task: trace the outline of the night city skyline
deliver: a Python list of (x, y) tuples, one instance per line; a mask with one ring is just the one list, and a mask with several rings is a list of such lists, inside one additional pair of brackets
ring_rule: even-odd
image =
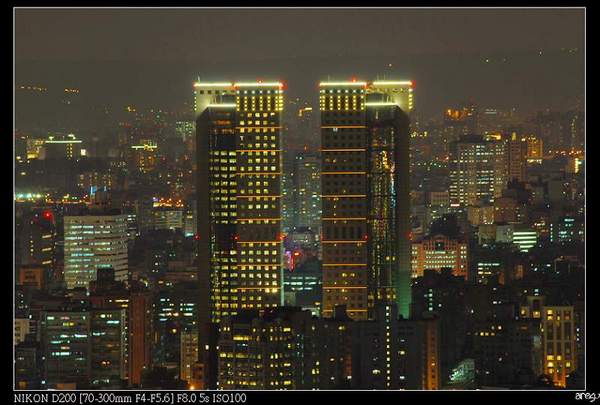
[[(359, 390), (584, 390), (586, 382), (586, 10), (582, 8), (15, 8), (14, 61), (14, 388), (20, 390)], [(187, 396), (176, 401), (203, 402)], [(228, 402), (246, 402), (239, 394)]]

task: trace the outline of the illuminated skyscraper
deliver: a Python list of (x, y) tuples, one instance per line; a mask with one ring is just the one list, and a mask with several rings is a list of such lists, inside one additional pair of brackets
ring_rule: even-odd
[(323, 315), (331, 318), (335, 305), (346, 305), (349, 316), (355, 319), (368, 319), (370, 310), (376, 302), (397, 301), (400, 315), (408, 317), (410, 298), (409, 152), (409, 122), (408, 113), (412, 107), (412, 81), (376, 81), (371, 83), (352, 81), (348, 82), (321, 82), (320, 87), (320, 103), (322, 130), (322, 236), (323, 262)]
[[(195, 83), (198, 178), (198, 204), (199, 280), (201, 288), (201, 301), (199, 305), (199, 357), (201, 362), (206, 361), (209, 332), (205, 329), (211, 322), (216, 323), (224, 316), (237, 314), (240, 309), (256, 309), (260, 311), (281, 305), (283, 299), (282, 287), (281, 178), (281, 114), (283, 106), (283, 84), (278, 82), (271, 83), (256, 82), (252, 83)], [(204, 367), (207, 376), (214, 372)]]
[(453, 207), (477, 205), (481, 203), (493, 203), (495, 198), (500, 196), (506, 185), (506, 165), (504, 144), (500, 141), (488, 141), (477, 135), (467, 135), (450, 145), (450, 202)]

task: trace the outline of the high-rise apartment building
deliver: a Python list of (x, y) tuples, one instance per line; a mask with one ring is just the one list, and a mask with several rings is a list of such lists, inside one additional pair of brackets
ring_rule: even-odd
[(142, 373), (143, 369), (150, 367), (152, 361), (151, 357), (152, 315), (151, 317), (152, 305), (151, 293), (141, 288), (131, 292), (128, 305), (128, 312), (127, 316), (128, 324), (128, 380), (130, 386), (137, 386), (141, 383)]
[[(127, 289), (123, 282), (115, 281), (114, 270), (110, 268), (98, 269), (96, 281), (90, 282), (89, 293), (88, 297), (93, 309), (99, 313), (100, 327), (105, 319), (115, 341), (116, 329), (121, 327), (121, 333), (126, 335), (126, 343), (108, 340), (107, 344), (111, 345), (110, 350), (117, 347), (124, 352), (125, 359), (119, 362), (119, 367), (124, 368), (120, 373), (128, 380), (128, 386), (140, 386), (142, 371), (151, 365), (152, 300), (151, 293), (140, 281), (132, 281)], [(111, 311), (124, 311), (124, 323), (117, 312), (114, 319)], [(92, 329), (99, 323), (92, 319)], [(112, 378), (110, 385), (116, 384), (116, 379)], [(103, 309), (109, 311), (101, 318)], [(104, 336), (105, 331), (100, 331), (100, 337)], [(116, 363), (110, 359), (109, 361), (114, 367)], [(94, 383), (105, 385), (102, 381)]]
[(89, 282), (95, 280), (98, 268), (114, 268), (116, 281), (128, 281), (128, 255), (127, 216), (121, 214), (117, 210), (101, 212), (90, 212), (86, 215), (70, 216), (64, 216), (64, 235), (65, 239), (64, 254), (64, 276), (67, 288), (83, 287), (88, 288)]
[(122, 381), (126, 380), (127, 374), (127, 323), (126, 319), (127, 309), (96, 309), (90, 312), (91, 320), (90, 360), (91, 368), (91, 386), (95, 388), (121, 388)]
[[(218, 322), (224, 316), (236, 314), (240, 309), (256, 309), (260, 311), (281, 305), (283, 300), (282, 279), (281, 188), (282, 163), (281, 158), (281, 115), (283, 107), (283, 84), (278, 82), (239, 83), (195, 83), (195, 95), (197, 145), (199, 276), (201, 290), (199, 306), (199, 357), (201, 362), (205, 360), (203, 352), (207, 346), (208, 330), (202, 329), (212, 322)], [(206, 374), (213, 372), (204, 367)]]
[(541, 316), (542, 327), (543, 370), (545, 374), (551, 376), (555, 384), (561, 387), (566, 387), (566, 377), (577, 368), (576, 337), (575, 331), (574, 310), (573, 306), (543, 306)]
[(194, 365), (198, 360), (198, 332), (195, 328), (189, 330), (182, 330), (180, 337), (180, 364), (179, 362), (180, 369), (179, 373), (180, 379), (188, 382), (189, 385), (193, 380), (193, 369)]
[(85, 310), (74, 309), (66, 311), (45, 311), (40, 315), (42, 350), (45, 359), (42, 374), (43, 388), (59, 388), (65, 384), (72, 384), (79, 389), (88, 387), (91, 374), (90, 334), (91, 328), (91, 314)]
[(291, 389), (304, 388), (301, 384), (303, 372), (303, 358), (304, 352), (302, 343), (306, 344), (311, 340), (304, 334), (312, 314), (306, 311), (291, 310), (284, 308), (266, 312), (262, 317), (258, 315), (258, 311), (244, 311), (236, 316), (226, 318), (220, 327), (219, 348), (219, 389)]
[(479, 135), (467, 135), (450, 145), (450, 202), (453, 207), (477, 205), (483, 203), (493, 203), (495, 197), (499, 197), (506, 185), (506, 175), (505, 150), (504, 145), (501, 141), (485, 140)]
[(335, 305), (346, 305), (349, 316), (355, 319), (369, 319), (368, 311), (377, 302), (397, 300), (400, 314), (408, 316), (410, 298), (409, 151), (409, 119), (407, 114), (413, 108), (412, 81), (378, 81), (372, 82), (320, 82), (320, 96), (322, 151), (322, 246), (323, 268), (323, 315), (331, 318)]

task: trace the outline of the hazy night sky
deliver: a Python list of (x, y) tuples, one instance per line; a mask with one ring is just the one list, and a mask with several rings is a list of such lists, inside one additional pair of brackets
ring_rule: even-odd
[(217, 60), (236, 58), (260, 59), (265, 57), (310, 56), (327, 56), (343, 53), (362, 55), (384, 56), (401, 53), (491, 52), (582, 47), (584, 30), (582, 10), (538, 10), (426, 9), (228, 9), (164, 9), (97, 9), (93, 10), (71, 9), (18, 9), (16, 13), (16, 55), (18, 59), (121, 60), (143, 61), (148, 60), (192, 60), (207, 55)]
[[(583, 96), (584, 9), (121, 9), (16, 9), (16, 84), (33, 82), (60, 86), (76, 85), (97, 95), (98, 102), (176, 105), (191, 98), (191, 83), (198, 75), (208, 80), (256, 79), (262, 73), (264, 78), (282, 79), (288, 82), (290, 96), (313, 97), (318, 80), (328, 77), (347, 78), (350, 73), (368, 80), (379, 74), (416, 80), (416, 107), (432, 114), (446, 105), (467, 98), (487, 105), (496, 102), (502, 107), (512, 104), (526, 108), (542, 108)], [(553, 59), (534, 59), (539, 50), (543, 51)], [(556, 78), (568, 78), (569, 85), (557, 83)], [(569, 55), (563, 50), (577, 48), (580, 52)]]

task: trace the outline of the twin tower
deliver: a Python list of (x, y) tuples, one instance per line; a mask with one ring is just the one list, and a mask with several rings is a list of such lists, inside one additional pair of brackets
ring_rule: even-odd
[[(332, 317), (336, 305), (345, 305), (348, 316), (358, 320), (369, 319), (372, 308), (379, 302), (397, 302), (400, 315), (409, 316), (411, 261), (409, 191), (409, 113), (413, 104), (413, 83), (409, 81), (365, 81), (320, 82), (322, 223), (321, 230), (323, 282), (322, 317)], [(279, 82), (240, 82), (236, 83), (198, 83), (194, 84), (196, 118), (199, 279), (201, 290), (199, 323), (218, 323), (222, 317), (236, 314), (246, 309), (266, 310), (283, 304), (283, 240), (281, 207), (282, 189), (282, 113), (284, 106), (284, 85)]]

